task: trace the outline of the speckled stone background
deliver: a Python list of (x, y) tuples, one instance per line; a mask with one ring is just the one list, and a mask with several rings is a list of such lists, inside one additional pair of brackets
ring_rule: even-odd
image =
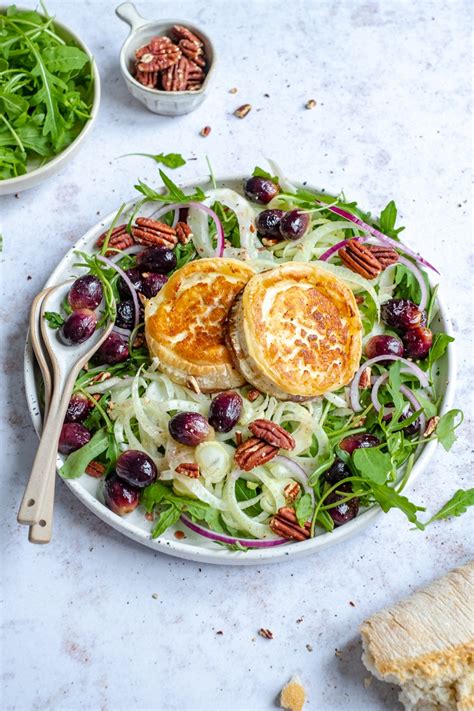
[[(293, 177), (345, 192), (376, 212), (394, 197), (407, 230), (403, 236), (443, 269), (442, 292), (450, 308), (457, 334), (458, 374), (457, 403), (472, 415), (472, 294), (470, 290), (470, 49), (471, 3), (460, 0), (431, 2), (227, 1), (140, 2), (143, 15), (183, 18), (202, 26), (216, 41), (220, 59), (210, 98), (194, 114), (174, 119), (155, 117), (129, 96), (118, 72), (118, 52), (128, 30), (114, 15), (114, 2), (48, 2), (48, 8), (86, 40), (96, 57), (103, 83), (103, 99), (98, 123), (82, 152), (59, 175), (30, 192), (0, 199), (0, 230), (4, 236), (1, 316), (3, 361), (2, 408), (2, 657), (2, 709), (205, 710), (271, 710), (280, 687), (297, 672), (308, 690), (308, 709), (398, 709), (396, 690), (375, 680), (365, 689), (358, 625), (366, 616), (469, 558), (472, 548), (467, 517), (434, 525), (424, 534), (413, 532), (400, 514), (392, 512), (357, 538), (304, 560), (267, 567), (245, 569), (201, 566), (156, 554), (127, 540), (91, 515), (64, 486), (58, 485), (54, 541), (45, 548), (28, 545), (26, 529), (16, 524), (16, 511), (37, 444), (25, 405), (22, 370), (23, 347), (30, 302), (60, 258), (89, 227), (132, 195), (135, 177), (155, 181), (156, 165), (144, 158), (115, 159), (125, 152), (181, 151), (191, 161), (173, 177), (180, 179), (206, 173), (205, 154), (209, 155), (217, 175), (249, 171), (267, 155), (276, 158)], [(451, 454), (440, 449), (425, 475), (411, 488), (411, 496), (434, 512), (457, 487), (468, 485), (472, 441), (467, 421)], [(234, 108), (249, 101), (253, 111), (242, 121), (232, 115)], [(256, 633), (261, 626), (273, 630), (274, 640), (263, 639)], [(208, 139), (198, 134), (205, 124), (213, 129)], [(303, 108), (311, 97), (318, 103), (314, 111)]]

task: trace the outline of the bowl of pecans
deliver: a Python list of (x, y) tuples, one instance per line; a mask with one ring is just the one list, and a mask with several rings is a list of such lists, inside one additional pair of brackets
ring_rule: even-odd
[(181, 20), (149, 20), (142, 17), (131, 2), (126, 2), (116, 8), (116, 14), (130, 26), (130, 33), (123, 46), (120, 55), (120, 68), (129, 92), (154, 113), (171, 116), (186, 114), (197, 108), (204, 100), (215, 62), (215, 52), (211, 41), (201, 30), (188, 23), (184, 24)]

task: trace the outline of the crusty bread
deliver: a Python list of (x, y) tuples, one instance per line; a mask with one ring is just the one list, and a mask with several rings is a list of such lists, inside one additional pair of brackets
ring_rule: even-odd
[(409, 711), (429, 711), (440, 710), (473, 711), (474, 707), (474, 561), (453, 571), (405, 600), (377, 613), (363, 623), (361, 629), (364, 651), (362, 658), (365, 665), (378, 679), (401, 685), (400, 700)]
[(287, 684), (282, 688), (280, 696), (280, 707), (288, 711), (302, 711), (306, 700), (306, 692), (299, 678), (294, 675)]

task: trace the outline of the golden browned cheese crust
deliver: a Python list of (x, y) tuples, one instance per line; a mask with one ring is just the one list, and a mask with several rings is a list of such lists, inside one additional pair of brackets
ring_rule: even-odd
[(358, 308), (351, 290), (340, 280), (317, 265), (293, 262), (253, 276), (233, 307), (228, 328), (227, 338), (235, 363), (246, 379), (256, 387), (281, 399), (307, 399), (344, 386), (351, 380), (360, 363), (362, 327)]
[(241, 375), (234, 367), (229, 353), (225, 345), (223, 327), (231, 304), (253, 274), (253, 270), (239, 260), (218, 258), (214, 259), (202, 259), (191, 262), (175, 272), (158, 294), (148, 302), (145, 311), (145, 332), (151, 355), (157, 358), (161, 368), (175, 382), (186, 384), (191, 377), (195, 379), (201, 390), (209, 392), (242, 385), (244, 381)]

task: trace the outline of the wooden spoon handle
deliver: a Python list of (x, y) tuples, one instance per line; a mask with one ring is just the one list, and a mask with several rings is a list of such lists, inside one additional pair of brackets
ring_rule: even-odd
[(56, 478), (56, 465), (55, 461), (49, 472), (46, 473), (47, 483), (44, 501), (39, 513), (40, 518), (38, 522), (30, 525), (28, 538), (31, 543), (40, 544), (45, 544), (50, 542), (52, 534), (52, 530), (54, 503), (54, 498)]

